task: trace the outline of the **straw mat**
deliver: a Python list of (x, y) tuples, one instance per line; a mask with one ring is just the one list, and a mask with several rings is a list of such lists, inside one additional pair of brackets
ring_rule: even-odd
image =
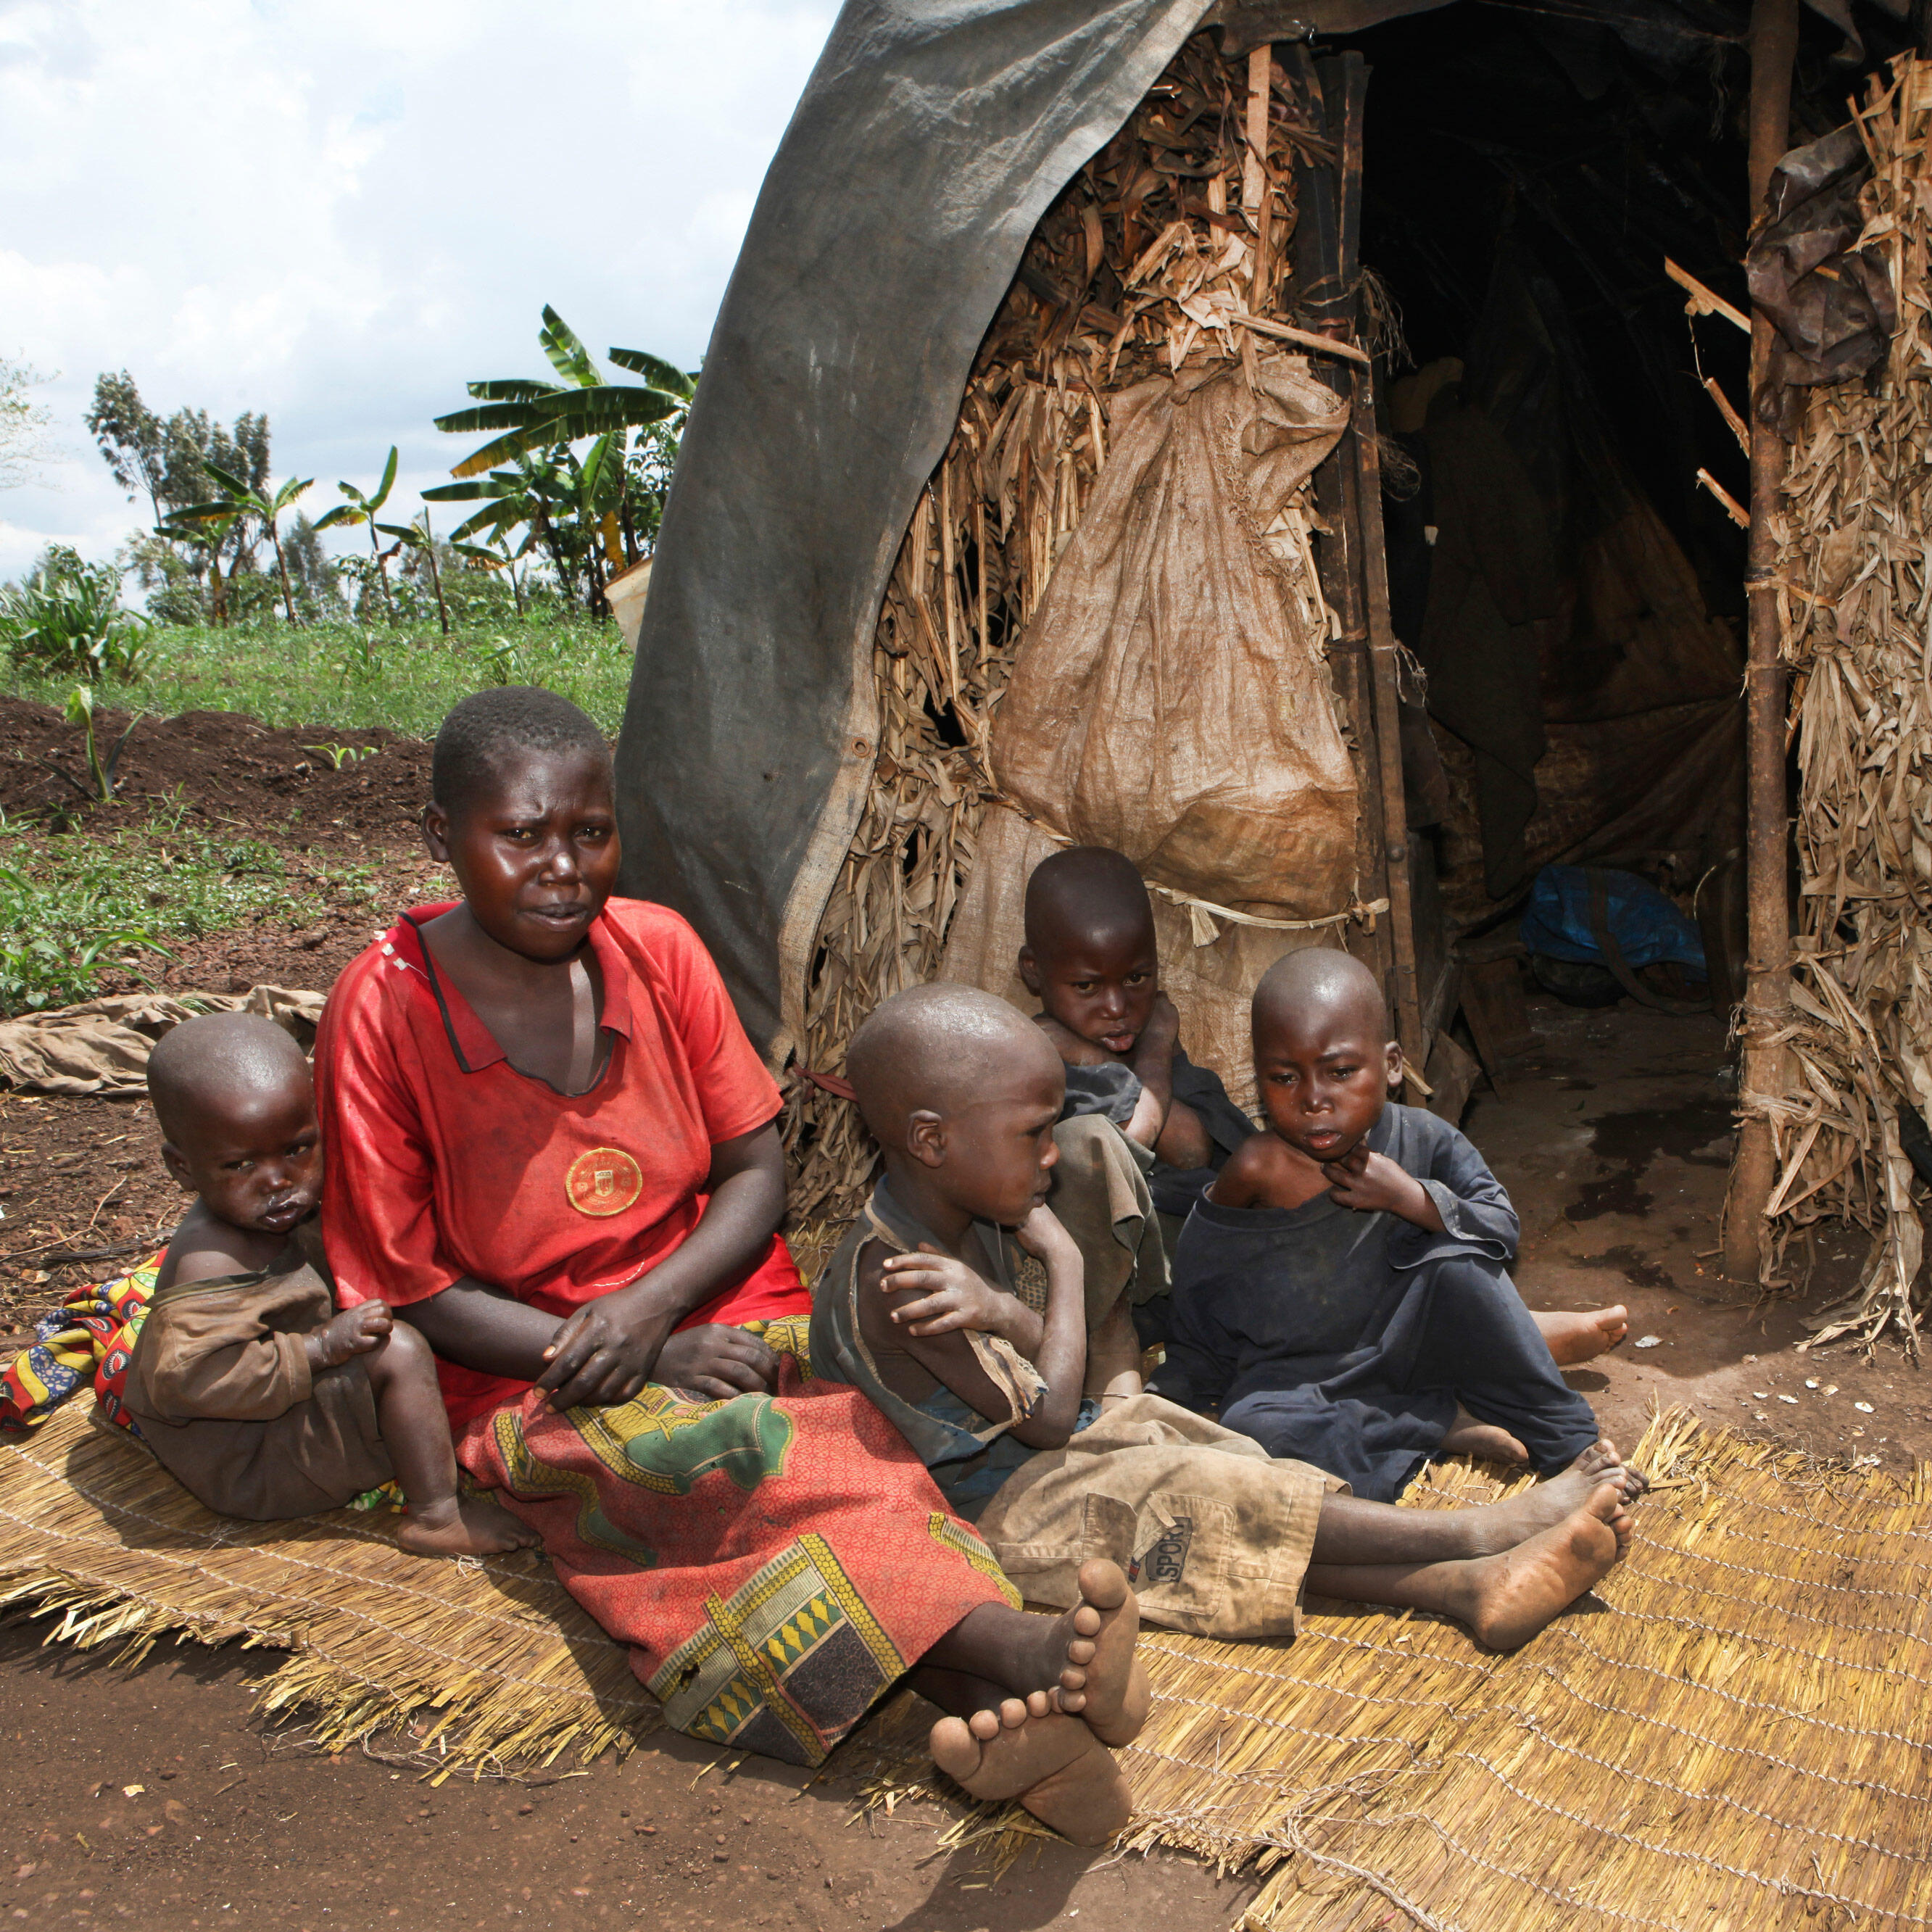
[[(1931, 1469), (1906, 1478), (1819, 1465), (1670, 1414), (1654, 1423), (1638, 1456), (1655, 1480), (1628, 1562), (1522, 1652), (1490, 1656), (1446, 1622), (1315, 1604), (1300, 1643), (1226, 1646), (1149, 1630), (1142, 1639), (1157, 1695), (1148, 1727), (1124, 1758), (1140, 1806), (1127, 1845), (1179, 1846), (1265, 1876), (1246, 1924), (1325, 1932), (1411, 1924), (1472, 1932), (1628, 1927), (1750, 1932), (1932, 1924), (1932, 1808), (1928, 1797)], [(325, 1741), (342, 1743), (410, 1717), (446, 1772), (489, 1761), (631, 1749), (658, 1721), (618, 1646), (590, 1622), (533, 1556), (437, 1564), (397, 1550), (378, 1518), (347, 1513), (296, 1524), (242, 1525), (202, 1512), (156, 1466), (65, 1410), (33, 1437), (0, 1443), (0, 1600), (55, 1613), (55, 1638), (142, 1653), (164, 1633), (290, 1650), (260, 1688), (268, 1711), (302, 1709)], [(1462, 1462), (1441, 1466), (1410, 1493), (1413, 1507), (1453, 1508), (1490, 1499), (1507, 1486)], [(904, 1699), (860, 1741), (888, 1759), (918, 1730)], [(890, 1785), (910, 1790), (909, 1757)]]

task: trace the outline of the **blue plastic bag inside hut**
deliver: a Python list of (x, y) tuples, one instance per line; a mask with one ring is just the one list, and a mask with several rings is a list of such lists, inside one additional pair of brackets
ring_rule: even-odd
[(1520, 926), (1521, 940), (1531, 952), (1569, 962), (1603, 964), (1605, 958), (1592, 931), (1592, 872), (1604, 884), (1607, 924), (1626, 964), (1633, 971), (1660, 962), (1676, 962), (1695, 980), (1708, 977), (1699, 930), (1672, 901), (1642, 878), (1628, 872), (1549, 865), (1537, 874)]

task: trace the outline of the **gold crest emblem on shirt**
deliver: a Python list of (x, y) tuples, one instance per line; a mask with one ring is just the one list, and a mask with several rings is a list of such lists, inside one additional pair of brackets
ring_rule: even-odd
[(637, 1161), (626, 1152), (606, 1146), (586, 1150), (572, 1162), (566, 1177), (566, 1191), (572, 1205), (585, 1215), (601, 1217), (619, 1214), (634, 1204), (642, 1192), (643, 1177)]

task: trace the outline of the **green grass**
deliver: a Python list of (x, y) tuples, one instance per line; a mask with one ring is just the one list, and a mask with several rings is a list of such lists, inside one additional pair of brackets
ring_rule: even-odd
[(184, 803), (159, 810), (136, 825), (58, 834), (0, 814), (0, 1015), (61, 1006), (95, 996), (104, 973), (149, 969), (171, 941), (216, 932), (270, 906), (291, 928), (311, 922), (328, 905), (370, 899), (368, 867), (326, 868), (304, 860), (296, 872), (275, 848), (238, 830), (190, 823)]
[[(98, 689), (100, 704), (168, 716), (195, 709), (246, 712), (272, 726), (388, 729), (410, 736), (430, 737), (450, 706), (462, 696), (495, 684), (538, 683), (571, 698), (614, 735), (627, 697), (632, 658), (612, 623), (554, 616), (506, 620), (442, 638), (434, 621), (398, 626), (334, 623), (292, 628), (279, 620), (262, 620), (221, 629), (160, 626), (153, 632), (145, 676), (134, 684), (110, 678)], [(40, 676), (0, 662), (0, 689), (64, 708), (74, 680)]]

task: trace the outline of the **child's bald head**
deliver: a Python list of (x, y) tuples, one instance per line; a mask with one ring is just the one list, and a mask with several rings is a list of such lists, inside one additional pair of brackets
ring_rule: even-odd
[(310, 1070), (303, 1052), (285, 1030), (258, 1014), (226, 1013), (204, 1016), (182, 1023), (163, 1036), (149, 1057), (147, 1084), (164, 1135), (163, 1157), (170, 1174), (218, 1220), (256, 1232), (285, 1234), (315, 1208), (320, 1193), (322, 1157)]
[(1271, 966), (1256, 989), (1252, 1008), (1254, 1062), (1258, 1090), (1270, 1130), (1312, 1160), (1324, 1163), (1345, 1157), (1382, 1116), (1390, 1085), (1400, 1077), (1400, 1052), (1388, 1038), (1386, 1006), (1376, 976), (1360, 962), (1337, 950), (1311, 948), (1288, 953)]
[(1039, 1029), (997, 997), (965, 986), (940, 983), (908, 989), (884, 1002), (861, 1026), (848, 1048), (845, 1066), (862, 1114), (892, 1172), (904, 1172), (910, 1162), (947, 1200), (977, 1217), (1016, 1226), (1045, 1192), (1046, 1173), (1055, 1156), (1050, 1135), (1064, 1096), (1064, 1064)]
[(147, 1086), (166, 1140), (186, 1152), (204, 1139), (210, 1126), (232, 1122), (312, 1095), (311, 1076), (304, 1052), (286, 1030), (257, 1013), (232, 1012), (204, 1015), (184, 1022), (164, 1034), (149, 1055)]
[(1137, 868), (1124, 855), (1108, 848), (1078, 845), (1052, 854), (1035, 868), (1027, 884), (1024, 910), (1026, 948), (1040, 960), (1056, 955), (1070, 942), (1112, 945), (1142, 940), (1151, 948), (1154, 931), (1150, 902)]
[(1052, 1021), (1087, 1044), (1118, 1058), (1130, 1054), (1146, 1025), (1159, 990), (1157, 938), (1149, 896), (1135, 865), (1121, 854), (1102, 847), (1074, 847), (1042, 860), (1029, 878), (1024, 900), (1025, 944), (1018, 957), (1020, 977)]
[(1276, 961), (1258, 982), (1252, 999), (1252, 1021), (1258, 1037), (1262, 1028), (1300, 1025), (1316, 1016), (1340, 1017), (1379, 1042), (1387, 1034), (1386, 1007), (1380, 987), (1370, 968), (1346, 952), (1324, 948), (1309, 948), (1291, 952)]

